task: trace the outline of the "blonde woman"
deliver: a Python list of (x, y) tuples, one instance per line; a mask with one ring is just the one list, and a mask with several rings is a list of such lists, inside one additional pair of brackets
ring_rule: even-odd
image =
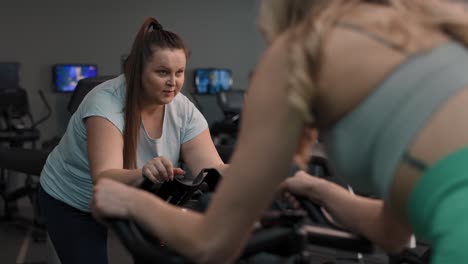
[[(377, 195), (385, 201), (376, 216), (363, 215), (355, 221), (386, 221), (412, 231), (432, 243), (434, 249), (432, 263), (465, 263), (468, 257), (464, 242), (468, 239), (468, 159), (468, 125), (465, 114), (468, 108), (468, 55), (468, 17), (461, 7), (448, 1), (424, 0), (367, 0), (264, 0), (262, 4), (259, 22), (265, 38), (271, 43), (260, 62), (251, 83), (244, 111), (239, 140), (231, 163), (206, 214), (181, 211), (152, 196), (109, 180), (104, 180), (97, 184), (94, 191), (94, 211), (97, 216), (131, 217), (183, 255), (199, 263), (224, 263), (234, 260), (241, 251), (254, 222), (269, 204), (277, 187), (287, 176), (288, 167), (295, 151), (305, 124), (314, 124), (323, 132), (328, 155), (339, 173), (347, 178), (355, 188)], [(352, 215), (352, 210), (343, 206)]]

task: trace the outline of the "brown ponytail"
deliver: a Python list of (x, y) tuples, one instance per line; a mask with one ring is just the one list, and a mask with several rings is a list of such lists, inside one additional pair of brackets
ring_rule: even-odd
[(148, 16), (144, 21), (137, 34), (134, 41), (129, 55), (124, 66), (124, 73), (126, 81), (126, 98), (124, 111), (125, 113), (125, 120), (123, 137), (124, 143), (123, 151), (124, 169), (134, 169), (137, 167), (136, 160), (136, 150), (138, 145), (140, 124), (141, 124), (141, 115), (140, 100), (142, 93), (142, 75), (146, 63), (150, 60), (155, 49), (159, 48), (180, 49), (184, 50), (187, 57), (189, 56), (189, 52), (181, 38), (175, 33), (165, 30), (161, 24), (154, 18)]

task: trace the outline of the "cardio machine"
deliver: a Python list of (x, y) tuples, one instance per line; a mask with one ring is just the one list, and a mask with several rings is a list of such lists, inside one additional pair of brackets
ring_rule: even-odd
[(238, 136), (239, 126), (241, 115), (241, 111), (244, 104), (245, 94), (245, 90), (229, 90), (227, 91), (221, 91), (216, 94), (217, 103), (223, 114), (223, 119), (217, 121), (212, 124), (210, 128), (210, 132), (212, 136), (213, 142), (221, 157), (226, 164), (229, 160)]
[[(2, 220), (9, 220), (13, 219), (13, 215), (17, 208), (17, 201), (24, 197), (28, 197), (34, 205), (36, 199), (37, 179), (33, 177), (39, 175), (48, 153), (36, 148), (36, 144), (40, 137), (40, 132), (38, 128), (44, 122), (50, 118), (52, 110), (42, 91), (38, 91), (40, 98), (46, 109), (46, 113), (37, 120), (34, 120), (30, 107), (28, 97), (26, 90), (18, 86), (10, 86), (6, 87), (0, 87), (0, 197), (3, 201), (4, 209)], [(12, 190), (8, 187), (14, 180), (15, 176), (11, 171), (27, 174), (22, 185)], [(34, 223), (39, 226), (37, 216), (38, 211), (34, 211), (35, 216)], [(27, 147), (27, 143), (31, 146)]]
[[(295, 207), (289, 199), (281, 198), (274, 200), (269, 208), (257, 222), (254, 230), (237, 263), (279, 263), (310, 263), (311, 257), (306, 247), (311, 244), (342, 249), (347, 251), (368, 253), (374, 250), (373, 245), (364, 238), (340, 228), (329, 221), (324, 215), (320, 207), (300, 197), (296, 197), (301, 207)], [(178, 178), (171, 182), (165, 182), (159, 189), (146, 179), (139, 187), (154, 194), (171, 204), (202, 212), (207, 208), (211, 196), (221, 178), (218, 172), (213, 169), (204, 169), (195, 179), (189, 180)], [(148, 234), (132, 220), (116, 219), (109, 219), (110, 225), (124, 245), (131, 253), (136, 264), (152, 263), (156, 260), (162, 263), (191, 263), (191, 261), (177, 254), (174, 250), (162, 245), (158, 239)]]
[[(282, 197), (274, 200), (258, 221), (252, 234), (237, 262), (242, 263), (337, 263), (378, 263), (401, 264), (429, 264), (430, 250), (426, 250), (423, 254), (411, 249), (405, 251), (398, 255), (388, 256), (377, 251), (375, 246), (368, 240), (336, 225), (325, 215), (321, 207), (301, 197), (292, 197), (297, 201), (293, 204), (290, 199)], [(193, 179), (176, 178), (173, 182), (165, 182), (159, 189), (149, 181), (145, 180), (140, 188), (152, 193), (171, 204), (201, 212), (205, 211), (221, 177), (215, 169), (206, 169)], [(162, 263), (191, 263), (191, 261), (178, 254), (172, 249), (162, 245), (157, 238), (147, 233), (132, 220), (116, 219), (109, 219), (110, 225), (126, 248), (131, 254), (136, 264), (153, 263), (156, 259)], [(314, 156), (309, 165), (309, 170), (312, 174), (326, 178), (346, 187), (342, 180), (333, 178), (329, 169), (327, 159), (321, 156)], [(316, 247), (332, 249), (347, 254), (340, 256), (323, 256), (314, 251)], [(293, 166), (288, 174), (293, 175), (298, 168)], [(301, 205), (295, 208), (297, 202)], [(377, 255), (379, 260), (374, 260)]]

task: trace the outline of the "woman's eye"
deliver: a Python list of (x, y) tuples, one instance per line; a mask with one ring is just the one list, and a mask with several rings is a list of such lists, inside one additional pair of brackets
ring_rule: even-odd
[(166, 75), (167, 73), (167, 71), (163, 70), (158, 70), (157, 73), (161, 75)]

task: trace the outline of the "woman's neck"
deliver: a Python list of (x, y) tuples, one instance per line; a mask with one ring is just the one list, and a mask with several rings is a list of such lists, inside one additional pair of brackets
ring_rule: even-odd
[(164, 105), (157, 104), (145, 102), (143, 100), (140, 105), (141, 107), (141, 111), (142, 115), (147, 115), (145, 116), (152, 115), (159, 113), (164, 110)]
[(153, 139), (159, 139), (162, 135), (164, 120), (164, 109), (165, 111), (164, 105), (149, 104), (151, 105), (141, 105), (141, 119), (145, 130), (148, 136)]

